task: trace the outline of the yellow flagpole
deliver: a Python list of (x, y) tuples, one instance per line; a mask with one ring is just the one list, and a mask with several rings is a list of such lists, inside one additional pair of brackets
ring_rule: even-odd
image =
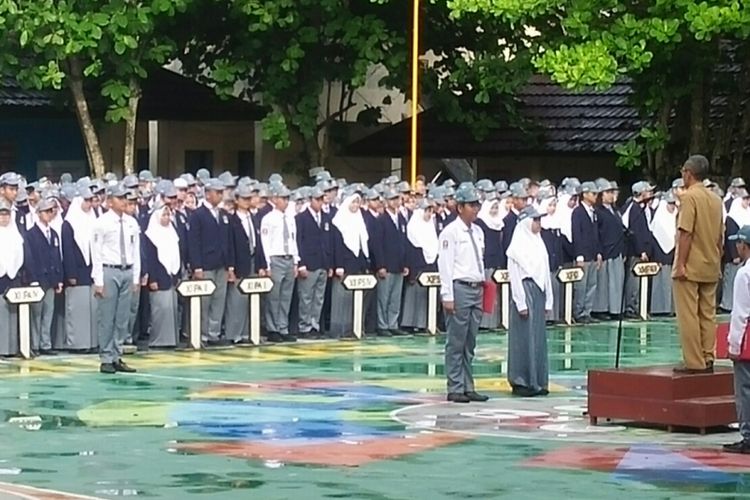
[(412, 0), (413, 4), (412, 50), (411, 107), (411, 155), (410, 182), (413, 189), (416, 183), (418, 160), (418, 118), (419, 96), (419, 42), (420, 14), (419, 12), (420, 4), (419, 0)]

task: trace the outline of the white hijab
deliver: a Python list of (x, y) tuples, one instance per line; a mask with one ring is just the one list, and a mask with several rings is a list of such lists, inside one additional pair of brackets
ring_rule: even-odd
[(677, 212), (676, 208), (672, 214), (667, 209), (668, 202), (662, 200), (656, 210), (650, 227), (654, 237), (664, 253), (669, 254), (675, 248), (675, 244), (677, 228)]
[(735, 198), (732, 202), (727, 216), (735, 221), (740, 228), (746, 225), (750, 224), (750, 208), (742, 208), (742, 198)]
[(555, 214), (551, 217), (552, 221), (548, 221), (547, 223), (560, 229), (561, 233), (565, 236), (568, 242), (572, 242), (572, 215), (573, 209), (569, 208), (568, 203), (572, 196), (568, 194), (561, 194), (558, 198), (557, 206)]
[(81, 206), (84, 200), (80, 197), (75, 197), (71, 203), (65, 218), (72, 228), (75, 242), (79, 249), (87, 266), (91, 263), (91, 241), (94, 225), (96, 218), (93, 208), (87, 213), (82, 210)]
[(531, 228), (534, 219), (528, 218), (518, 223), (515, 228), (507, 252), (507, 257), (515, 262), (524, 272), (524, 277), (529, 277), (539, 286), (542, 291), (545, 291), (547, 281), (550, 273), (548, 255), (545, 245), (540, 234), (534, 234)]
[(153, 211), (150, 217), (148, 227), (145, 234), (156, 248), (158, 260), (168, 273), (172, 276), (179, 274), (181, 265), (179, 243), (179, 238), (173, 225), (170, 223), (165, 226), (162, 225), (160, 220), (165, 207), (160, 207)]
[(0, 276), (6, 276), (11, 279), (15, 279), (24, 262), (24, 241), (18, 229), (11, 216), (11, 220), (7, 227), (0, 227)]
[(437, 260), (439, 245), (438, 237), (433, 215), (428, 222), (424, 220), (424, 209), (416, 209), (414, 212), (407, 225), (407, 236), (412, 245), (421, 250), (426, 264), (432, 264)]
[[(541, 224), (543, 229), (561, 229), (560, 219), (557, 216), (557, 209), (553, 215), (548, 215), (541, 219)], [(542, 214), (547, 214), (550, 205), (554, 200), (556, 203), (556, 199), (552, 197), (543, 199), (539, 202), (538, 211)], [(559, 210), (559, 201), (557, 204)]]
[[(482, 203), (480, 210), (477, 217), (484, 222), (490, 230), (499, 231), (503, 230), (504, 224), (503, 220), (507, 213), (507, 209), (503, 210), (503, 206), (506, 205), (503, 200), (487, 200)], [(498, 212), (496, 216), (491, 215), (492, 206), (498, 205)]]
[(359, 255), (360, 249), (364, 255), (369, 258), (369, 249), (368, 245), (369, 237), (364, 219), (360, 209), (353, 214), (349, 208), (353, 201), (361, 197), (357, 194), (353, 194), (345, 199), (333, 218), (332, 223), (340, 232), (343, 238), (344, 244), (355, 256)]

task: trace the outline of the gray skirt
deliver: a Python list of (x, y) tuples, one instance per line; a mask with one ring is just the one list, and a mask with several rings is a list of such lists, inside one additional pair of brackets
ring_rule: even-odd
[(427, 328), (428, 289), (422, 286), (417, 282), (406, 281), (404, 285), (401, 327), (422, 329), (423, 330)]
[(333, 338), (339, 338), (345, 336), (350, 336), (353, 332), (353, 292), (345, 289), (340, 278), (334, 277), (332, 280), (332, 292), (331, 302), (332, 306), (329, 336)]
[(512, 387), (526, 387), (534, 390), (547, 389), (549, 376), (547, 343), (545, 319), (545, 294), (532, 279), (524, 279), (523, 284), (528, 310), (528, 317), (522, 318), (517, 310), (515, 302), (511, 301), (511, 309), (508, 336), (508, 380)]
[(149, 297), (151, 312), (151, 326), (149, 344), (150, 347), (172, 347), (176, 346), (179, 338), (179, 323), (177, 299), (177, 292), (173, 289), (161, 291), (150, 292)]
[[(493, 304), (492, 312), (482, 314), (482, 319), (480, 324), (480, 328), (484, 329), (497, 330), (500, 325), (501, 308), (500, 304), (501, 298), (501, 288), (498, 284), (496, 287), (496, 298)], [(492, 276), (495, 270), (496, 269), (485, 269), (485, 280), (492, 280)]]
[(18, 310), (17, 306), (9, 304), (7, 301), (0, 299), (0, 356), (14, 356), (19, 354), (18, 331)]
[(733, 288), (734, 282), (737, 272), (742, 265), (743, 264), (725, 263), (722, 281), (722, 288), (720, 308), (726, 311), (731, 311), (733, 307)]
[(89, 286), (66, 287), (64, 296), (65, 304), (65, 337), (64, 348), (72, 350), (86, 350), (98, 347), (98, 334), (96, 328), (96, 315), (97, 301), (93, 294), (93, 287)]
[(674, 306), (672, 290), (672, 265), (662, 265), (660, 272), (651, 279), (651, 289), (650, 314), (674, 314)]

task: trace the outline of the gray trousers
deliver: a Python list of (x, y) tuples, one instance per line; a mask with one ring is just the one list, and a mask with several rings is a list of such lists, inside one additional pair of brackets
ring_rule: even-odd
[(227, 273), (226, 269), (222, 268), (216, 270), (204, 271), (204, 279), (212, 280), (215, 284), (216, 288), (213, 294), (201, 299), (201, 324), (202, 340), (207, 340), (214, 341), (218, 340), (221, 334), (222, 321), (224, 316), (227, 293)]
[(740, 433), (744, 441), (750, 441), (750, 362), (746, 361), (734, 361), (734, 383), (736, 407)]
[(632, 271), (633, 267), (641, 260), (635, 257), (628, 257), (626, 261), (625, 274), (626, 272), (625, 278), (626, 282), (625, 287), (625, 305), (624, 312), (632, 315), (639, 314), (640, 310), (640, 278), (635, 276)]
[(401, 305), (401, 297), (404, 278), (402, 274), (388, 273), (384, 279), (379, 279), (377, 286), (377, 307), (378, 329), (383, 330), (394, 330), (398, 329), (398, 323)]
[(321, 331), (320, 319), (323, 306), (325, 292), (327, 280), (327, 270), (323, 269), (313, 271), (309, 271), (308, 277), (303, 279), (301, 277), (297, 279), (297, 291), (299, 307), (299, 332), (305, 334), (314, 330)]
[(445, 348), (445, 369), (448, 393), (462, 393), (474, 391), (474, 383), (472, 365), (476, 343), (476, 338), (482, 318), (483, 289), (481, 286), (474, 288), (454, 281), (453, 287), (455, 310), (454, 315), (446, 315), (447, 338)]
[(289, 314), (295, 281), (294, 276), (294, 261), (292, 258), (280, 257), (270, 257), (270, 263), (271, 277), (274, 284), (273, 288), (266, 296), (266, 330), (270, 333), (277, 333), (283, 335), (289, 335)]
[(104, 267), (103, 274), (104, 296), (98, 299), (97, 310), (97, 323), (99, 342), (100, 362), (109, 363), (119, 361), (122, 355), (122, 346), (126, 338), (130, 337), (131, 331), (127, 329), (131, 312), (133, 292), (133, 271), (110, 268)]
[(249, 339), (249, 296), (242, 294), (239, 289), (236, 283), (232, 284), (230, 283), (227, 288), (225, 322), (225, 333), (226, 339), (235, 342), (245, 339)]
[(577, 320), (590, 316), (592, 312), (597, 289), (597, 283), (596, 262), (585, 262), (583, 265), (584, 275), (583, 279), (574, 285), (574, 318)]
[(55, 296), (54, 289), (49, 289), (45, 291), (44, 297), (41, 302), (32, 304), (30, 308), (31, 316), (30, 326), (31, 342), (31, 347), (33, 351), (44, 350), (52, 350), (52, 329), (55, 306)]

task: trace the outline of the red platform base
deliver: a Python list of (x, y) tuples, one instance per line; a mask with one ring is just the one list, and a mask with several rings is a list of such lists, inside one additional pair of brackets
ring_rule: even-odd
[(716, 368), (714, 374), (688, 375), (674, 374), (671, 366), (645, 367), (596, 370), (588, 371), (588, 411), (591, 424), (596, 425), (599, 418), (609, 418), (644, 424), (665, 425), (670, 432), (676, 427), (694, 428), (705, 434), (707, 428), (729, 425), (737, 420), (734, 398), (733, 373), (730, 368)]

